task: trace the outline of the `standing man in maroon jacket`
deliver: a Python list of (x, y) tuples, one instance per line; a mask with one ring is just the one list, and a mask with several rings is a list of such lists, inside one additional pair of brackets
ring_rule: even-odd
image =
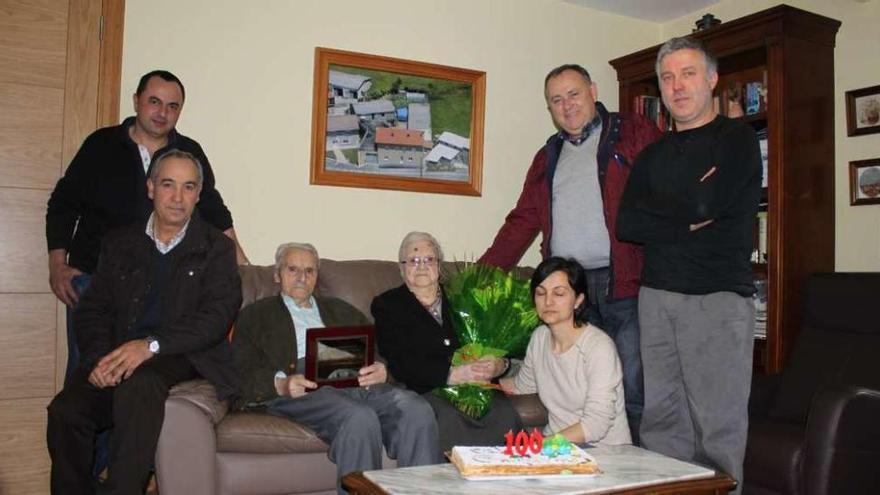
[(597, 87), (583, 66), (568, 64), (552, 69), (545, 78), (545, 97), (555, 125), (559, 129), (535, 155), (519, 199), (480, 262), (509, 269), (517, 263), (538, 234), (542, 233), (542, 257), (559, 256), (576, 259), (587, 271), (590, 322), (605, 330), (614, 340), (622, 362), (627, 416), (634, 444), (638, 444), (638, 434), (644, 399), (637, 302), (643, 257), (641, 247), (617, 240), (615, 226), (619, 203), (633, 162), (643, 148), (659, 138), (661, 133), (650, 121), (638, 115), (610, 113), (597, 100)]

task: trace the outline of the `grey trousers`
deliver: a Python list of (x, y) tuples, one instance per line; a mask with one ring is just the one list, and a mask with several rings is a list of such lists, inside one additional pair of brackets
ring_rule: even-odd
[(642, 287), (639, 296), (639, 318), (641, 326), (641, 349), (645, 383), (645, 404), (640, 431), (642, 447), (676, 458), (711, 466), (733, 476), (741, 487), (748, 426), (748, 399), (750, 391), (754, 337), (754, 305), (752, 299), (730, 292), (718, 292), (705, 295), (690, 295)]
[(425, 399), (413, 392), (386, 384), (372, 386), (368, 389), (357, 387), (342, 389), (325, 386), (297, 398), (279, 397), (268, 404), (267, 412), (296, 420), (314, 430), (318, 437), (330, 446), (329, 459), (337, 465), (337, 491), (345, 493), (341, 486), (341, 477), (351, 472), (381, 469), (383, 444), (389, 457), (397, 460), (398, 466), (403, 467), (439, 463), (438, 430), (433, 411)]

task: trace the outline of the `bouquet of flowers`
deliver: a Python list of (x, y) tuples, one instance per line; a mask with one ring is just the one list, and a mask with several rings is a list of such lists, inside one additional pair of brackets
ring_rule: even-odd
[[(523, 358), (532, 331), (538, 326), (539, 319), (532, 303), (528, 282), (498, 268), (479, 264), (469, 264), (449, 277), (444, 285), (457, 335), (463, 346), (453, 354), (452, 365), (459, 365), (473, 362), (485, 357), (508, 357)], [(434, 393), (450, 401), (462, 412), (475, 419), (480, 419), (487, 413), (491, 405), (493, 385), (481, 383), (469, 383), (438, 388)]]

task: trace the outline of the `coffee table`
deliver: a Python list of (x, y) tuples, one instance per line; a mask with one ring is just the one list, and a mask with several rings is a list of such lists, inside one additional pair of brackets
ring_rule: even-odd
[(726, 494), (736, 486), (736, 482), (728, 476), (703, 467), (681, 461), (633, 446), (597, 446), (586, 449), (597, 461), (603, 473), (594, 477), (567, 480), (563, 478), (514, 480), (470, 481), (461, 477), (454, 465), (446, 464), (350, 473), (343, 478), (343, 485), (351, 494), (438, 495), (466, 494), (471, 495), (507, 493), (518, 495), (547, 495), (616, 493), (635, 494), (672, 494), (676, 493), (697, 494)]

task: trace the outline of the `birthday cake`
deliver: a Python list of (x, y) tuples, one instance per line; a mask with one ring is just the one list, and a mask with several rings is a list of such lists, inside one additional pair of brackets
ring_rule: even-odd
[(527, 452), (521, 455), (507, 453), (504, 446), (460, 447), (452, 447), (451, 460), (464, 477), (478, 476), (482, 477), (499, 476), (528, 475), (599, 474), (600, 470), (594, 458), (576, 445), (567, 442), (560, 449), (545, 445), (539, 453)]

